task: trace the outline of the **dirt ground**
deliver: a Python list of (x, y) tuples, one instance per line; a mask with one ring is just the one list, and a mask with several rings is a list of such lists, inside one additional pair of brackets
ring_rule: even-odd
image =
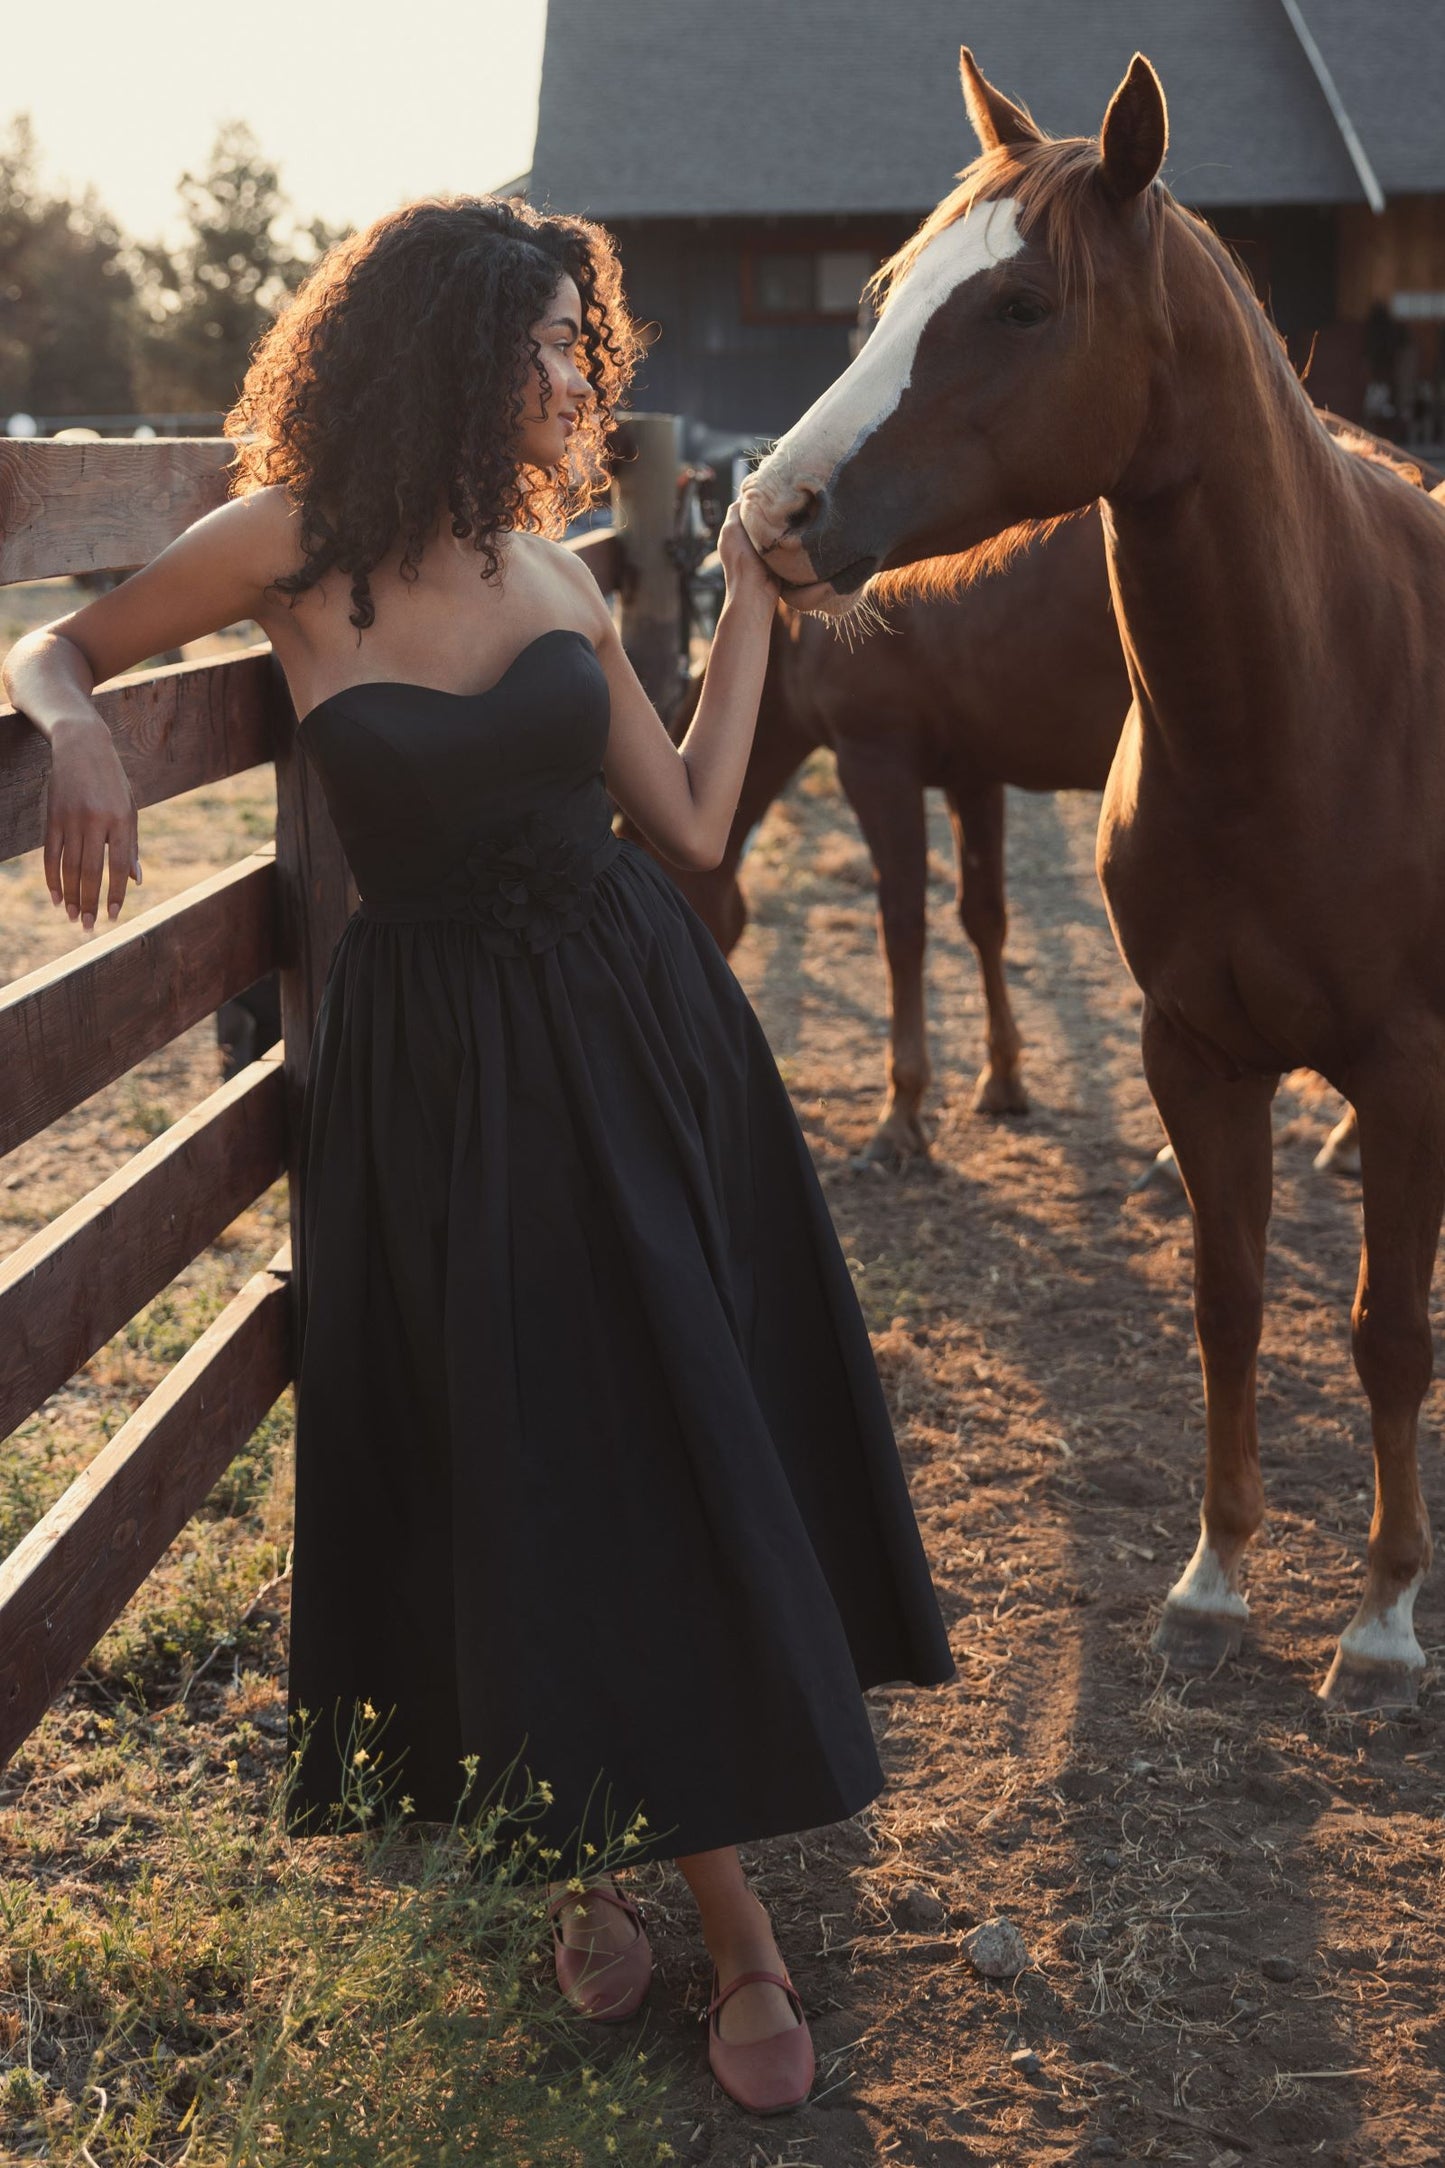
[[(652, 2023), (669, 2046), (694, 2036), (701, 2075), (681, 2131), (688, 2158), (725, 2168), (891, 2161), (917, 2168), (1102, 2160), (1410, 2168), (1445, 2161), (1445, 2026), (1439, 2006), (1445, 1752), (1442, 1576), (1421, 1597), (1419, 1634), (1434, 1662), (1417, 1712), (1391, 1720), (1330, 1715), (1314, 1694), (1358, 1591), (1371, 1500), (1367, 1417), (1347, 1353), (1359, 1220), (1357, 1188), (1310, 1169), (1340, 1102), (1309, 1079), (1282, 1091), (1261, 1410), (1271, 1509), (1246, 1573), (1255, 1622), (1243, 1656), (1212, 1680), (1169, 1682), (1146, 1646), (1158, 1603), (1194, 1544), (1202, 1473), (1202, 1405), (1188, 1304), (1190, 1229), (1181, 1198), (1128, 1190), (1160, 1139), (1136, 1052), (1138, 998), (1113, 948), (1092, 867), (1093, 799), (1011, 799), (1012, 984), (1027, 1045), (1032, 1116), (995, 1124), (968, 1111), (982, 1044), (981, 997), (954, 917), (947, 824), (934, 811), (930, 1017), (936, 1074), (932, 1165), (892, 1178), (851, 1168), (882, 1097), (884, 993), (867, 861), (824, 762), (773, 810), (743, 869), (755, 917), (733, 958), (788, 1076), (868, 1313), (960, 1672), (950, 1686), (870, 1694), (888, 1787), (855, 1821), (747, 1850), (812, 2022), (820, 2073), (808, 2108), (768, 2124), (738, 2117), (709, 2083), (697, 2019), (708, 1983), (671, 1870), (644, 1872), (660, 1965)], [(980, 1979), (962, 1949), (970, 1926), (1000, 1914), (1017, 1924), (1034, 1962), (1011, 1986)], [(1439, 1527), (1445, 1487), (1433, 1424), (1425, 1440), (1427, 1496)]]
[[(1137, 1000), (1109, 937), (1092, 868), (1093, 800), (1012, 800), (1012, 983), (1026, 1044), (1032, 1115), (995, 1124), (968, 1110), (983, 1037), (977, 978), (954, 916), (947, 822), (933, 809), (933, 1161), (896, 1177), (852, 1166), (882, 1101), (885, 1000), (868, 862), (822, 755), (771, 813), (743, 869), (754, 918), (733, 960), (763, 1019), (811, 1140), (875, 1339), (960, 1672), (948, 1687), (876, 1689), (868, 1696), (889, 1784), (854, 1821), (745, 1849), (812, 2021), (819, 2077), (806, 2109), (765, 2123), (738, 2112), (710, 2080), (701, 2025), (709, 1974), (684, 1884), (665, 1863), (635, 1874), (659, 1959), (643, 2044), (695, 2073), (674, 2093), (667, 2134), (680, 2160), (723, 2168), (837, 2168), (881, 2160), (910, 2168), (1020, 2168), (1095, 2160), (1410, 2168), (1445, 2162), (1445, 2020), (1440, 2013), (1445, 1575), (1437, 1571), (1420, 1600), (1419, 1633), (1433, 1661), (1418, 1710), (1392, 1720), (1329, 1714), (1314, 1695), (1358, 1591), (1370, 1496), (1367, 1414), (1347, 1358), (1359, 1197), (1309, 1167), (1339, 1103), (1306, 1083), (1282, 1091), (1262, 1409), (1271, 1514), (1246, 1570), (1255, 1623), (1243, 1657), (1208, 1681), (1169, 1682), (1146, 1646), (1159, 1601), (1193, 1545), (1202, 1472), (1202, 1407), (1188, 1303), (1189, 1227), (1178, 1195), (1128, 1192), (1160, 1138), (1137, 1055)], [(0, 1209), (8, 1249), (214, 1082), (214, 1035), (203, 1027), (11, 1159)], [(266, 814), (238, 782), (208, 796), (171, 861), (155, 860), (139, 909), (254, 844)], [(278, 1187), (189, 1276), (219, 1303), (279, 1240)], [(10, 972), (75, 941), (22, 863), (6, 877)], [(1007, 1986), (981, 1980), (962, 1947), (970, 1926), (1001, 1914), (1018, 1926), (1033, 1963)], [(154, 1377), (151, 1343), (108, 1379), (100, 1442)], [(284, 1690), (284, 1581), (247, 1657)], [(95, 1365), (48, 1410), (78, 1451)], [(1445, 1495), (1431, 1402), (1424, 1477), (1436, 1527), (1445, 1524)], [(46, 1719), (52, 1742), (83, 1722), (83, 1685)], [(199, 1678), (190, 1711), (203, 1722), (213, 1685)]]

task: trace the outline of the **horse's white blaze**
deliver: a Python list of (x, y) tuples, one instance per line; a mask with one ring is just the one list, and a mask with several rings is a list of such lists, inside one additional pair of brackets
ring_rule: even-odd
[(1211, 1545), (1207, 1534), (1201, 1534), (1198, 1546), (1190, 1563), (1169, 1593), (1167, 1601), (1172, 1609), (1247, 1620), (1249, 1612), (1245, 1599), (1233, 1585), (1228, 1571)]
[(1339, 1645), (1343, 1656), (1371, 1663), (1401, 1664), (1412, 1670), (1422, 1668), (1425, 1658), (1413, 1628), (1413, 1612), (1417, 1593), (1424, 1577), (1423, 1572), (1385, 1609), (1368, 1618), (1359, 1617), (1341, 1634)]
[(821, 491), (837, 468), (895, 411), (911, 380), (920, 341), (929, 323), (961, 285), (1018, 254), (1024, 245), (1014, 198), (979, 201), (962, 217), (931, 240), (893, 290), (878, 323), (853, 362), (781, 440), (744, 487), (744, 523), (759, 550), (774, 546), (803, 491)]

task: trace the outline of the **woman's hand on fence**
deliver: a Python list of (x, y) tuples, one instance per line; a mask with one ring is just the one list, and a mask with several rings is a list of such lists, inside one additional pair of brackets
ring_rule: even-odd
[(128, 877), (141, 882), (137, 811), (129, 783), (107, 727), (97, 713), (93, 718), (54, 723), (50, 728), (51, 762), (43, 861), (46, 883), (54, 904), (64, 901), (70, 919), (80, 917), (87, 932), (95, 926), (103, 872), (108, 862), (107, 910), (113, 920), (121, 909)]
[(719, 536), (717, 548), (724, 572), (728, 602), (765, 602), (769, 617), (780, 591), (780, 584), (756, 550), (741, 521), (738, 505), (736, 501), (729, 505)]

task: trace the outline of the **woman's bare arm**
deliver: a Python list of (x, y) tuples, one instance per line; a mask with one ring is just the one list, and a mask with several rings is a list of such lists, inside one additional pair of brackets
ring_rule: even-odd
[(612, 691), (612, 714), (603, 772), (611, 795), (665, 858), (682, 868), (711, 869), (722, 859), (747, 766), (765, 676), (778, 587), (744, 534), (735, 505), (730, 509), (718, 544), (729, 588), (713, 641), (698, 709), (680, 744), (674, 745), (623, 651), (609, 613), (601, 610), (595, 643)]
[(290, 509), (281, 490), (265, 490), (228, 502), (202, 517), (120, 585), (18, 640), (0, 667), (4, 696), (50, 741), (51, 761), (43, 861), (50, 898), (92, 929), (107, 858), (109, 869), (107, 908), (112, 920), (121, 909), (128, 877), (140, 881), (136, 808), (116, 748), (91, 694), (96, 686), (154, 655), (259, 613), (264, 586), (288, 562)]

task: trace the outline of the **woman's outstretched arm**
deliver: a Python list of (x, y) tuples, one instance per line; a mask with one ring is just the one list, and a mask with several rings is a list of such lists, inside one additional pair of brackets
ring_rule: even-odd
[(753, 548), (732, 505), (718, 541), (727, 584), (727, 598), (719, 618), (698, 709), (680, 744), (675, 746), (624, 653), (609, 613), (602, 609), (595, 643), (612, 691), (612, 717), (603, 771), (610, 793), (661, 854), (678, 866), (707, 870), (721, 862), (746, 771), (766, 670), (779, 586)]
[(50, 741), (51, 759), (43, 864), (50, 897), (91, 930), (95, 923), (103, 874), (108, 861), (107, 910), (113, 920), (120, 911), (128, 879), (140, 880), (137, 811), (113, 740), (92, 697), (94, 687), (156, 654), (259, 614), (264, 586), (285, 559), (284, 528), (289, 516), (282, 491), (265, 490), (225, 503), (200, 519), (117, 587), (19, 639), (0, 666), (0, 683), (9, 702)]

